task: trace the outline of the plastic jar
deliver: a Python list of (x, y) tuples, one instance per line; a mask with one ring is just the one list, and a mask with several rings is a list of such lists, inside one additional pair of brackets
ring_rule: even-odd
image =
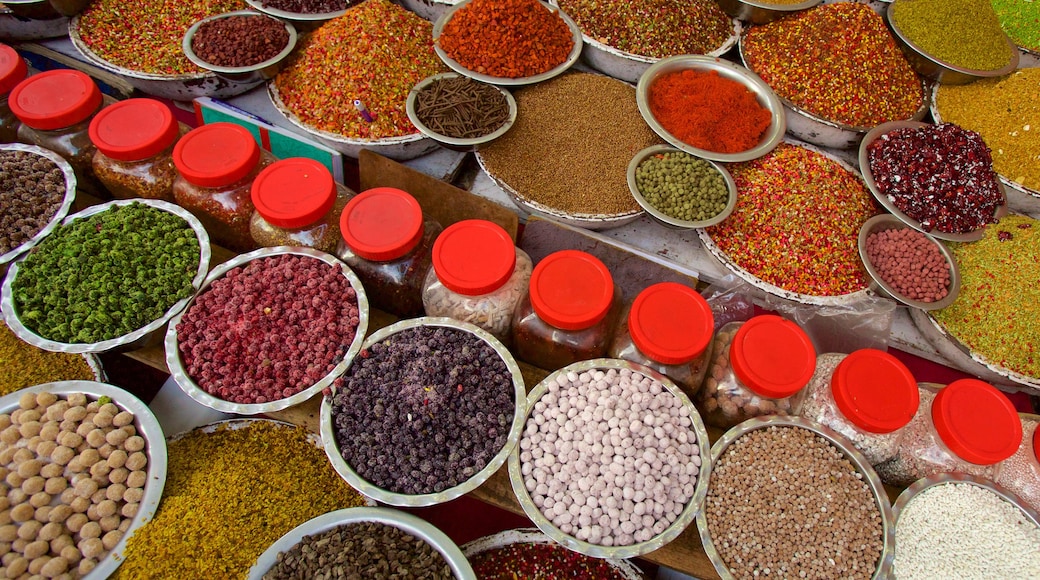
[(527, 253), (515, 246), (511, 236), (500, 225), (484, 220), (464, 220), (445, 228), (435, 241), (432, 254), (433, 266), (427, 274), (422, 295), (423, 304), (427, 315), (448, 317), (474, 324), (488, 331), (505, 344), (509, 344), (513, 310), (527, 292), (532, 270), (532, 262)]
[(21, 121), (12, 111), (8, 103), (8, 97), (14, 87), (28, 77), (28, 68), (25, 62), (15, 49), (5, 44), (0, 43), (0, 143), (9, 143), (18, 141), (18, 129), (21, 125)]
[(755, 416), (795, 414), (804, 394), (803, 389), (814, 374), (816, 363), (816, 352), (809, 337), (796, 323), (774, 315), (761, 315), (744, 322), (732, 322), (721, 327), (716, 335), (711, 362), (710, 373), (698, 395), (699, 406), (706, 423), (721, 428), (728, 428)]
[(337, 183), (328, 169), (317, 161), (307, 158), (288, 158), (269, 165), (258, 174), (251, 187), (251, 198), (255, 209), (250, 222), (251, 237), (256, 244), (263, 247), (286, 246), (309, 247), (332, 254), (341, 239), (339, 219), (344, 208), (355, 193), (344, 185)]
[(585, 252), (574, 250), (562, 250), (546, 256), (533, 270), (529, 291), (518, 304), (513, 317), (512, 341), (518, 358), (546, 370), (555, 370), (578, 361), (603, 357), (610, 346), (618, 313), (621, 307), (620, 294), (607, 267), (597, 258)]
[(219, 122), (197, 127), (178, 141), (173, 150), (173, 159), (178, 172), (173, 188), (175, 202), (194, 214), (202, 223), (215, 243), (235, 251), (249, 251), (257, 247), (251, 236), (250, 223), (255, 209), (251, 197), (252, 184), (261, 170), (277, 160), (272, 155), (259, 147), (249, 131), (233, 123)]
[(180, 137), (188, 131), (188, 127), (180, 125), (166, 105), (153, 99), (140, 98), (121, 101), (101, 110), (89, 124), (89, 136), (96, 149), (92, 162), (93, 171), (103, 185), (116, 199), (146, 198), (173, 202), (173, 184), (177, 173), (172, 154), (174, 145)]
[(361, 281), (372, 307), (407, 318), (423, 315), (423, 288), (432, 264), (432, 248), (437, 237), (444, 228), (433, 219), (424, 218), (421, 207), (414, 197), (399, 188), (379, 187), (362, 192), (349, 201), (339, 215), (339, 230), (341, 234), (336, 251), (337, 256), (354, 270)]
[(1040, 429), (1036, 420), (1030, 420), (1022, 419), (1023, 432), (1022, 441), (1014, 455), (1003, 462), (996, 482), (1016, 494), (1028, 505), (1035, 510), (1040, 511)]
[(998, 476), (1000, 463), (1014, 454), (1020, 445), (1022, 437), (1021, 422), (1010, 400), (994, 387), (977, 379), (962, 379), (949, 384), (934, 395), (929, 390), (920, 390), (921, 403), (917, 414), (904, 429), (898, 455), (875, 468), (884, 483), (899, 486), (906, 486), (921, 478), (944, 472), (960, 472), (991, 480)]
[(621, 314), (608, 355), (613, 358), (619, 358), (642, 364), (671, 378), (692, 399), (703, 383), (714, 335), (714, 318), (711, 308), (703, 297), (695, 290), (674, 282), (666, 282), (650, 286), (643, 290)]
[(920, 399), (915, 379), (907, 367), (892, 355), (876, 349), (861, 349), (850, 354), (836, 353), (825, 353), (818, 356), (814, 375), (805, 389), (805, 395), (798, 414), (832, 429), (845, 437), (874, 465), (890, 460), (897, 455), (904, 427), (913, 417), (918, 410)]

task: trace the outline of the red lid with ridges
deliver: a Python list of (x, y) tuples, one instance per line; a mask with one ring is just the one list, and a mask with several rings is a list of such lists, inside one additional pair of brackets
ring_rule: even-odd
[(777, 399), (788, 397), (796, 393), (808, 383), (815, 371), (816, 355), (815, 349), (807, 334), (796, 323), (774, 315), (761, 315), (748, 320), (738, 330), (731, 345), (730, 358), (736, 377), (746, 386), (760, 396)]
[(232, 184), (246, 177), (256, 166), (260, 158), (260, 149), (250, 132), (241, 126), (225, 122), (219, 122), (201, 126), (191, 131), (178, 141), (173, 152), (174, 163), (182, 176), (190, 182), (200, 187), (220, 187)]
[(421, 240), (424, 231), (422, 210), (416, 199), (405, 191), (389, 187), (380, 187), (367, 190), (354, 197), (345, 207), (340, 218), (340, 228), (344, 241), (353, 252), (364, 259), (376, 261), (388, 261), (400, 258), (415, 248)]
[(95, 82), (87, 74), (71, 69), (58, 69), (45, 72), (26, 78), (11, 90), (8, 104), (16, 116), (26, 125), (32, 128), (42, 130), (54, 130), (69, 127), (86, 119), (101, 107), (102, 95)]
[(489, 221), (476, 219), (458, 222), (444, 229), (435, 242), (432, 255), (434, 269), (440, 282), (451, 291), (470, 296), (486, 294), (498, 289), (509, 280), (515, 268), (516, 250), (513, 240), (501, 226)]
[(5, 44), (0, 43), (0, 97), (8, 94), (16, 85), (27, 77), (28, 73), (28, 68), (25, 62), (15, 49)]
[(670, 365), (684, 364), (703, 354), (711, 339), (714, 328), (714, 319), (710, 306), (698, 292), (686, 286), (671, 281), (653, 285), (643, 290), (636, 298), (629, 313), (629, 332), (636, 347), (649, 358), (660, 363)]
[(939, 391), (931, 405), (931, 417), (936, 430), (947, 447), (963, 460), (980, 465), (990, 465), (1005, 460), (1016, 452), (1022, 440), (1021, 420), (1009, 399), (992, 385), (976, 379), (960, 379), (948, 385)]
[(574, 250), (562, 250), (549, 255), (542, 259), (533, 270), (530, 282), (530, 300), (537, 315), (544, 321), (557, 328), (565, 330), (580, 330), (588, 328), (600, 322), (608, 313), (614, 297), (614, 284), (609, 270), (599, 259), (585, 252)]
[(913, 375), (905, 365), (893, 356), (883, 351), (872, 349), (861, 349), (850, 354), (837, 365), (831, 380), (832, 394), (840, 412), (856, 426), (866, 431), (879, 434), (890, 433), (906, 425), (914, 417), (919, 405), (919, 391)]
[(96, 147), (106, 156), (121, 161), (136, 161), (153, 157), (169, 147), (176, 141), (179, 132), (178, 125), (168, 106), (156, 100), (147, 98), (136, 98), (121, 101), (103, 109), (92, 119), (89, 128), (89, 136)]
[(317, 161), (307, 158), (288, 158), (269, 165), (257, 175), (252, 184), (251, 197), (255, 208), (262, 218), (270, 224), (280, 228), (299, 228), (315, 224), (332, 209), (336, 198), (335, 181), (326, 167)]
[(1040, 464), (1040, 425), (1034, 429), (1033, 438), (1033, 452), (1036, 460)]

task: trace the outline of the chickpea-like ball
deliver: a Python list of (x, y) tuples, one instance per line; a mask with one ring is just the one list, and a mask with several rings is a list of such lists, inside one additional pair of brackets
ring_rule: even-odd
[(55, 557), (50, 560), (44, 565), (40, 571), (40, 574), (47, 578), (54, 578), (66, 572), (70, 563), (65, 558), (59, 557)]
[(33, 393), (23, 393), (19, 398), (18, 404), (20, 409), (24, 410), (33, 409), (37, 406), (36, 397)]
[(0, 430), (6, 429), (7, 427), (11, 425), (11, 418), (9, 414), (0, 414)]
[[(66, 432), (59, 436), (59, 443), (64, 446), (75, 449), (83, 443), (84, 437), (75, 432)], [(87, 431), (88, 434), (91, 431)]]
[(128, 438), (128, 434), (121, 429), (111, 431), (106, 435), (106, 439), (107, 443), (113, 446), (118, 446), (123, 444)]
[(118, 529), (122, 519), (119, 515), (111, 515), (103, 518), (99, 522), (103, 533), (111, 532)]
[(64, 532), (64, 525), (59, 523), (47, 523), (39, 530), (37, 537), (41, 540), (49, 542), (61, 536)]
[(89, 521), (89, 520), (85, 513), (75, 513), (66, 520), (65, 524), (69, 531), (75, 534), (80, 533), (82, 529)]
[(135, 426), (132, 424), (121, 427), (121, 431), (122, 430), (127, 433), (128, 437), (131, 437), (137, 435), (137, 431)]
[(22, 437), (17, 426), (11, 425), (0, 432), (0, 440), (7, 444), (12, 445), (18, 442)]
[(99, 537), (91, 537), (80, 541), (78, 546), (85, 559), (86, 558), (93, 559), (99, 557), (104, 551), (103, 543)]
[(90, 521), (82, 526), (79, 532), (80, 537), (84, 539), (96, 538), (100, 537), (102, 530), (100, 524), (94, 521)]
[(18, 530), (18, 526), (11, 524), (7, 524), (9, 525), (0, 526), (0, 542), (11, 542), (18, 538), (17, 532)]
[(80, 474), (86, 471), (88, 466), (83, 463), (79, 456), (72, 459), (66, 466), (69, 471), (74, 474)]
[(92, 504), (88, 509), (86, 513), (88, 517), (91, 521), (98, 521), (102, 518), (98, 514), (97, 508), (99, 504)]
[(17, 556), (7, 565), (6, 578), (18, 578), (25, 574), (28, 570), (30, 560), (23, 556)]
[(114, 417), (120, 412), (119, 408), (115, 403), (109, 402), (99, 408), (98, 413), (108, 414)]
[(0, 510), (8, 510), (11, 506), (10, 502), (9, 501), (6, 497), (0, 496)]
[(89, 498), (92, 505), (98, 504), (106, 499), (107, 495), (107, 488), (98, 488), (100, 489)]
[(0, 453), (0, 462), (5, 466), (9, 464), (14, 460), (14, 456), (18, 449), (12, 446), (6, 446)]
[(19, 463), (30, 460), (36, 458), (35, 454), (29, 450), (25, 448), (18, 448), (13, 457), (13, 462)]
[(123, 498), (125, 493), (128, 488), (124, 484), (113, 483), (108, 486), (106, 493), (107, 498), (113, 501), (117, 501)]
[(56, 441), (58, 436), (61, 432), (57, 421), (47, 421), (42, 427), (39, 434), (42, 439), (53, 442)]
[(107, 459), (107, 463), (109, 467), (114, 469), (124, 467), (128, 457), (128, 453), (121, 449), (114, 449)]
[(33, 519), (44, 524), (49, 523), (50, 512), (54, 509), (48, 505), (36, 508)]
[(42, 524), (34, 520), (26, 522), (19, 526), (17, 534), (19, 538), (23, 539), (29, 542), (33, 542), (37, 540), (39, 533), (42, 528)]
[(48, 392), (41, 392), (36, 394), (35, 401), (36, 399), (36, 406), (46, 408), (55, 403), (59, 399), (54, 393)]
[[(66, 421), (73, 421), (77, 423), (82, 422), (85, 418), (87, 414), (86, 407), (73, 403), (73, 406), (66, 410), (62, 417)], [(72, 403), (71, 398), (69, 403)]]
[(30, 542), (27, 540), (18, 537), (15, 541), (9, 544), (10, 548), (18, 552), (23, 553)]
[(106, 461), (100, 461), (93, 465), (90, 469), (90, 473), (92, 477), (105, 476), (107, 479), (107, 476), (111, 470)]
[(102, 518), (114, 515), (118, 512), (118, 506), (115, 501), (106, 499), (97, 505), (97, 514)]
[(135, 435), (125, 440), (124, 447), (127, 451), (134, 452), (141, 451), (144, 449), (145, 443), (144, 439), (140, 436)]
[(127, 503), (123, 505), (120, 514), (125, 518), (131, 518), (135, 517), (140, 505), (139, 503)]
[(28, 439), (39, 435), (43, 425), (38, 421), (23, 422), (18, 431), (22, 438)]
[(68, 481), (62, 477), (54, 477), (47, 479), (44, 488), (44, 489), (48, 494), (55, 495), (61, 494), (68, 486)]
[(125, 534), (129, 528), (132, 523), (132, 518), (128, 517), (123, 519), (117, 529)]
[(38, 475), (44, 463), (36, 459), (32, 459), (22, 462), (18, 467), (18, 474), (22, 477), (27, 479)]
[(81, 560), (78, 565), (77, 570), (80, 575), (85, 575), (94, 569), (97, 565), (97, 560), (93, 558), (87, 557)]
[(124, 493), (123, 500), (128, 503), (138, 503), (142, 501), (144, 493), (143, 489), (137, 488), (128, 488)]
[(70, 486), (61, 493), (60, 498), (61, 503), (68, 507), (77, 496), (74, 487)]
[(102, 412), (98, 412), (93, 419), (93, 424), (99, 428), (103, 428), (112, 427), (113, 425), (114, 416), (108, 413)]
[(44, 491), (41, 491), (32, 495), (28, 503), (34, 508), (37, 508), (50, 505), (52, 500), (52, 496)]
[(14, 521), (20, 523), (26, 522), (34, 518), (35, 513), (35, 509), (31, 506), (25, 503), (20, 504), (11, 509), (11, 516)]
[(35, 559), (47, 554), (50, 549), (49, 542), (41, 540), (34, 541), (27, 544), (24, 551), (24, 555), (31, 560)]
[(86, 518), (85, 513), (91, 504), (90, 499), (85, 497), (76, 497), (69, 505), (75, 512), (83, 514)]
[(68, 464), (72, 460), (76, 453), (70, 448), (66, 446), (57, 446), (50, 456), (52, 462), (63, 466)]
[(134, 471), (129, 474), (125, 484), (130, 488), (143, 488), (147, 480), (147, 473), (144, 471)]
[(130, 472), (126, 468), (120, 467), (112, 470), (109, 474), (109, 483), (119, 483), (121, 484), (126, 482)]
[(95, 424), (90, 420), (90, 415), (82, 422), (79, 425), (76, 429), (75, 434), (80, 437), (85, 439), (88, 434), (96, 428)]
[(122, 411), (116, 415), (113, 420), (113, 425), (118, 428), (120, 428), (131, 424), (134, 420), (134, 415), (127, 411)]
[(78, 421), (63, 419), (59, 424), (59, 429), (64, 432), (73, 431), (78, 427), (79, 423)]
[(47, 555), (43, 555), (31, 560), (29, 566), (28, 570), (30, 574), (35, 575), (40, 575), (43, 568), (51, 559), (51, 557)]
[(74, 393), (67, 396), (67, 400), (70, 406), (81, 406), (85, 407), (88, 403), (87, 396), (82, 393)]
[(58, 554), (63, 549), (70, 546), (75, 547), (75, 542), (70, 534), (66, 533), (64, 529), (62, 534), (50, 541), (51, 552)]
[(12, 488), (20, 488), (24, 481), (24, 479), (15, 471), (11, 471), (5, 479), (6, 483)]
[(101, 459), (100, 455), (97, 449), (92, 448), (88, 448), (81, 452), (79, 456), (80, 460), (84, 462), (87, 466), (92, 466), (96, 463), (98, 463)]
[(75, 484), (75, 490), (77, 495), (82, 498), (88, 498), (94, 494), (98, 489), (98, 485), (93, 479), (83, 479)]
[(104, 431), (101, 429), (94, 429), (87, 434), (86, 439), (87, 443), (93, 448), (98, 448), (106, 443), (106, 437)]
[(128, 470), (134, 471), (143, 470), (147, 465), (147, 455), (144, 453), (139, 451), (130, 454), (127, 459), (125, 466)]
[(52, 463), (47, 463), (41, 468), (40, 473), (41, 476), (47, 478), (62, 477), (64, 473), (62, 466)]
[(110, 456), (111, 452), (115, 450), (117, 447), (111, 444), (107, 443), (103, 445), (98, 449), (99, 454), (102, 459), (106, 459)]
[(22, 483), (21, 488), (26, 494), (31, 495), (35, 494), (43, 490), (47, 480), (38, 475), (34, 475), (25, 479)]
[(60, 551), (60, 556), (66, 559), (71, 564), (77, 564), (82, 559), (82, 555), (78, 548), (74, 545), (64, 546)]
[(52, 507), (47, 521), (64, 524), (67, 519), (73, 515), (74, 511), (69, 505), (59, 505)]
[(123, 532), (116, 529), (113, 529), (105, 534), (102, 538), (103, 545), (106, 550), (113, 550), (115, 547), (123, 537)]

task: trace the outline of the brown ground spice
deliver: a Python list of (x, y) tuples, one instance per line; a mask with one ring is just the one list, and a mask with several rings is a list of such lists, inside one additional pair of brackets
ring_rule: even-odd
[(66, 380), (96, 380), (96, 376), (84, 357), (78, 354), (48, 352), (28, 344), (18, 338), (4, 323), (0, 322), (0, 396), (6, 395), (21, 389), (43, 383)]

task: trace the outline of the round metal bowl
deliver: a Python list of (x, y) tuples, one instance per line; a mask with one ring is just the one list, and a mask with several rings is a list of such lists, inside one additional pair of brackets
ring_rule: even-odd
[[(871, 172), (868, 156), (868, 148), (873, 142), (887, 133), (900, 129), (925, 127), (930, 124), (916, 121), (891, 121), (880, 125), (869, 131), (860, 144), (858, 157), (861, 173), (864, 181), (875, 198), (885, 209), (911, 227), (942, 240), (961, 242), (977, 241), (984, 236), (985, 226), (968, 233), (947, 233), (936, 230), (926, 231), (919, 221), (908, 216), (896, 207), (887, 195), (883, 195), (879, 190)], [(993, 217), (998, 219), (1006, 215), (1008, 211), (1006, 193), (1002, 182), (998, 181), (998, 186), (1004, 194), (1005, 202), (997, 207)]]
[(508, 471), (513, 492), (528, 518), (545, 534), (558, 543), (569, 549), (591, 557), (620, 559), (636, 557), (652, 552), (677, 538), (694, 520), (702, 510), (711, 469), (709, 450), (710, 443), (707, 432), (699, 413), (690, 400), (669, 378), (643, 365), (620, 359), (599, 358), (573, 363), (550, 374), (531, 390), (527, 397), (527, 411), (522, 422), (525, 426), (528, 415), (538, 401), (548, 390), (548, 386), (560, 376), (596, 369), (629, 369), (658, 381), (690, 411), (691, 428), (695, 432), (701, 463), (693, 495), (675, 521), (661, 533), (646, 541), (623, 546), (604, 546), (583, 541), (563, 532), (552, 523), (534, 503), (525, 485), (518, 445), (509, 456)]
[(166, 480), (168, 463), (166, 440), (160, 425), (148, 406), (130, 393), (112, 385), (91, 381), (59, 381), (30, 387), (0, 398), (0, 413), (10, 413), (19, 408), (18, 401), (23, 394), (47, 392), (64, 397), (73, 394), (84, 394), (92, 401), (106, 395), (121, 409), (133, 413), (135, 419), (134, 424), (139, 434), (146, 440), (145, 452), (148, 457), (147, 478), (140, 506), (129, 527), (114, 548), (110, 550), (91, 572), (83, 576), (83, 580), (101, 580), (110, 576), (122, 562), (127, 541), (137, 529), (152, 519), (158, 507)]
[(35, 20), (48, 20), (57, 19), (62, 16), (51, 4), (48, 0), (6, 0), (3, 4), (13, 15), (18, 17)]
[(0, 254), (0, 278), (6, 271), (9, 263), (36, 245), (56, 228), (67, 215), (75, 199), (76, 189), (76, 178), (72, 166), (62, 157), (48, 149), (32, 145), (13, 143), (0, 144), (0, 151), (24, 151), (43, 157), (56, 164), (64, 176), (66, 187), (64, 200), (48, 223), (31, 238), (4, 254)]
[(431, 22), (435, 22), (443, 15), (445, 11), (457, 4), (461, 0), (399, 0), (399, 4), (408, 10)]
[(561, 74), (571, 67), (578, 59), (582, 51), (582, 34), (575, 22), (560, 9), (544, 1), (539, 1), (547, 10), (557, 13), (569, 27), (572, 33), (573, 46), (566, 60), (551, 70), (531, 76), (515, 78), (491, 76), (468, 69), (447, 55), (438, 42), (444, 28), (458, 10), (469, 4), (473, 0), (463, 0), (445, 11), (434, 24), (433, 29), (434, 48), (437, 54), (448, 67), (459, 73), (485, 83), (506, 86), (516, 86), (533, 84), (550, 79)]
[[(20, 263), (26, 258), (24, 254), (11, 265), (0, 294), (0, 307), (6, 323), (19, 338), (32, 345), (48, 351), (75, 353), (99, 353), (113, 351), (119, 352), (139, 349), (151, 343), (165, 325), (187, 305), (191, 298), (183, 298), (175, 303), (159, 318), (142, 327), (122, 336), (94, 343), (63, 343), (44, 338), (31, 331), (22, 323), (15, 307), (12, 286), (18, 274)], [(123, 206), (135, 203), (147, 205), (175, 215), (186, 221), (195, 233), (200, 247), (199, 263), (192, 284), (195, 289), (199, 288), (206, 276), (211, 256), (209, 237), (201, 222), (193, 215), (179, 206), (161, 200), (143, 199), (129, 199), (109, 202), (90, 207), (65, 218), (61, 223), (66, 226), (76, 220), (104, 212), (115, 206)]]
[(979, 79), (1003, 76), (1012, 72), (1018, 67), (1020, 56), (1018, 49), (1010, 39), (1005, 36), (1009, 48), (1010, 60), (1008, 64), (1001, 68), (993, 70), (976, 70), (958, 67), (929, 54), (905, 36), (892, 19), (893, 3), (888, 6), (884, 14), (886, 23), (891, 32), (896, 43), (904, 53), (908, 61), (914, 70), (923, 77), (939, 83), (950, 84), (967, 84)]
[(440, 80), (465, 76), (455, 72), (446, 72), (432, 75), (422, 80), (412, 88), (407, 97), (406, 104), (406, 112), (410, 121), (423, 134), (429, 137), (445, 148), (463, 152), (474, 151), (503, 135), (514, 125), (517, 115), (517, 107), (515, 99), (510, 92), (494, 85), (490, 85), (502, 94), (506, 99), (509, 111), (508, 119), (496, 130), (483, 136), (471, 138), (456, 138), (437, 133), (421, 122), (416, 113), (416, 104), (418, 93), (432, 83)]
[(653, 220), (665, 226), (680, 229), (688, 229), (708, 227), (722, 222), (732, 213), (736, 206), (737, 198), (737, 187), (728, 171), (718, 163), (708, 160), (704, 160), (721, 175), (725, 181), (729, 193), (727, 205), (720, 213), (709, 219), (698, 221), (683, 220), (670, 216), (656, 208), (645, 199), (637, 184), (636, 173), (642, 162), (653, 155), (670, 152), (686, 153), (676, 148), (666, 145), (656, 145), (644, 149), (637, 153), (628, 165), (627, 178), (629, 188), (634, 198)]
[(859, 255), (867, 272), (873, 280), (871, 289), (882, 296), (894, 299), (906, 305), (924, 310), (935, 310), (947, 307), (955, 301), (960, 289), (960, 275), (955, 258), (946, 246), (929, 234), (923, 234), (929, 242), (937, 246), (949, 269), (950, 275), (950, 282), (947, 290), (947, 294), (943, 299), (933, 302), (926, 302), (906, 297), (900, 294), (884, 280), (868, 258), (866, 245), (870, 234), (881, 231), (904, 229), (913, 229), (898, 218), (890, 214), (882, 214), (873, 217), (863, 224), (860, 231), (858, 241)]
[(68, 35), (69, 18), (61, 17), (45, 20), (36, 20), (18, 16), (8, 10), (0, 9), (0, 37), (8, 41), (21, 41), (63, 37)]
[(249, 66), (233, 67), (218, 66), (204, 60), (195, 53), (192, 46), (195, 35), (202, 25), (216, 20), (240, 16), (262, 18), (274, 18), (267, 15), (249, 10), (240, 10), (211, 16), (198, 21), (187, 30), (182, 42), (182, 48), (188, 59), (198, 67), (211, 71), (223, 78), (237, 82), (258, 84), (271, 79), (279, 72), (284, 65), (286, 59), (295, 47), (297, 40), (297, 34), (293, 25), (287, 21), (278, 21), (284, 25), (288, 35), (287, 45), (276, 55), (269, 59)]
[[(535, 528), (524, 528), (507, 530), (473, 540), (462, 546), (462, 550), (467, 558), (472, 559), (481, 553), (517, 545), (532, 544), (554, 544), (553, 540)], [(603, 562), (613, 569), (614, 575), (629, 580), (643, 580), (647, 577), (642, 571), (626, 559), (604, 559)]]
[[(776, 147), (782, 139), (786, 129), (786, 117), (783, 106), (775, 93), (762, 79), (748, 69), (725, 60), (706, 56), (678, 55), (661, 60), (648, 68), (639, 79), (636, 90), (637, 104), (640, 112), (647, 124), (663, 139), (678, 149), (705, 159), (723, 162), (742, 162), (761, 157)], [(714, 71), (724, 78), (741, 83), (755, 94), (760, 105), (770, 111), (772, 116), (770, 128), (762, 136), (758, 145), (748, 150), (737, 153), (721, 153), (698, 148), (681, 141), (661, 126), (650, 109), (649, 100), (649, 88), (659, 76), (688, 69), (703, 71)]]
[[(842, 436), (827, 427), (801, 417), (773, 416), (752, 418), (728, 430), (711, 448), (711, 454), (713, 465), (731, 444), (742, 436), (752, 431), (776, 426), (801, 428), (810, 431), (826, 440), (845, 455), (859, 473), (872, 492), (881, 516), (883, 535), (883, 547), (878, 566), (872, 577), (877, 580), (891, 578), (895, 549), (894, 516), (886, 490), (873, 468), (864, 456)], [(701, 510), (697, 517), (697, 526), (704, 549), (719, 576), (724, 580), (734, 579), (714, 544), (708, 528), (706, 511)]]
[(486, 343), (496, 351), (505, 363), (511, 376), (514, 389), (515, 411), (506, 443), (486, 465), (467, 480), (453, 487), (437, 492), (415, 495), (404, 494), (380, 488), (361, 477), (342, 457), (335, 436), (333, 424), (331, 395), (324, 398), (320, 410), (320, 432), (325, 451), (336, 471), (355, 489), (367, 497), (379, 502), (396, 506), (420, 507), (434, 505), (453, 500), (479, 487), (506, 462), (507, 457), (519, 441), (527, 412), (524, 381), (519, 366), (504, 345), (491, 334), (472, 324), (441, 317), (420, 317), (400, 321), (375, 332), (365, 340), (362, 348), (367, 349), (391, 335), (413, 328), (425, 326), (454, 328), (470, 333)]
[[(281, 246), (261, 249), (237, 256), (215, 268), (208, 275), (196, 294), (189, 302), (169, 323), (165, 337), (165, 360), (171, 375), (179, 387), (189, 396), (200, 404), (218, 411), (246, 415), (264, 414), (285, 409), (303, 402), (318, 394), (342, 374), (359, 351), (368, 327), (369, 315), (369, 304), (362, 284), (356, 275), (348, 266), (331, 255), (309, 248)], [(180, 354), (177, 330), (182, 318), (193, 306), (198, 296), (202, 296), (214, 282), (222, 278), (229, 271), (253, 261), (280, 255), (293, 255), (313, 258), (340, 270), (355, 291), (357, 299), (359, 321), (354, 338), (342, 358), (333, 369), (320, 380), (309, 387), (291, 396), (263, 403), (236, 403), (210, 394), (197, 384), (188, 374)]]
[[(326, 21), (344, 15), (349, 7), (341, 10), (323, 13), (303, 13), (286, 11), (266, 6), (261, 0), (246, 0), (246, 3), (255, 10), (276, 18), (290, 24), (296, 29), (300, 31), (310, 31), (319, 27)], [(355, 2), (352, 0), (351, 5)]]
[(462, 551), (447, 535), (432, 524), (416, 516), (394, 509), (379, 507), (357, 507), (333, 511), (311, 519), (289, 531), (263, 552), (249, 572), (248, 580), (261, 580), (264, 576), (278, 561), (278, 555), (291, 549), (299, 543), (307, 536), (313, 536), (343, 526), (368, 522), (380, 523), (397, 528), (424, 541), (439, 552), (450, 567), (457, 580), (477, 580), (473, 570)]
[(821, 0), (805, 0), (792, 4), (778, 4), (760, 0), (719, 0), (720, 7), (731, 16), (758, 25), (770, 22), (795, 12), (808, 9), (820, 4)]

